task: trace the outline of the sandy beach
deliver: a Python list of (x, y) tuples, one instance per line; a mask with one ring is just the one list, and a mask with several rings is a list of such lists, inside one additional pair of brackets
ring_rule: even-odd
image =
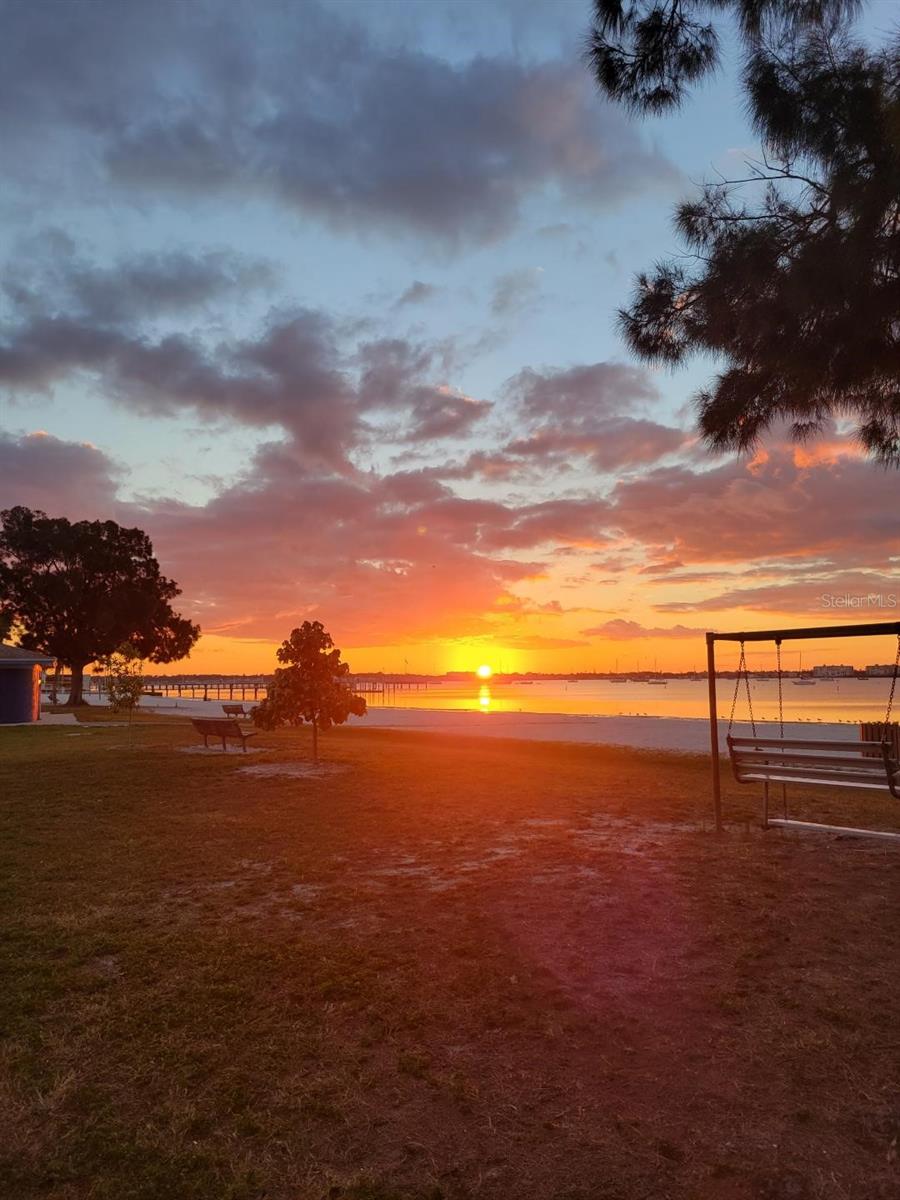
[[(461, 734), (467, 737), (475, 736), (616, 746), (703, 754), (709, 750), (709, 723), (699, 717), (595, 716), (547, 713), (483, 712), (404, 707), (372, 706), (364, 718), (351, 718), (351, 724), (375, 728)], [(141, 700), (141, 710), (183, 716), (217, 716), (222, 714), (222, 703), (213, 700), (179, 699), (147, 696)], [(785, 736), (808, 736), (812, 727), (822, 738), (855, 737), (855, 727), (846, 723), (815, 722), (785, 722)], [(719, 739), (721, 750), (726, 750), (727, 720), (719, 720)], [(757, 727), (777, 732), (777, 723), (757, 721)], [(735, 732), (750, 733), (749, 723), (735, 722)], [(92, 697), (91, 703), (103, 703)]]

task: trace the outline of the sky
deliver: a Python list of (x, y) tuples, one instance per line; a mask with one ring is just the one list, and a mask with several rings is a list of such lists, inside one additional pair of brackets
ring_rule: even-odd
[[(5, 171), (0, 203), (0, 508), (21, 503), (75, 519), (110, 518), (148, 531), (164, 572), (183, 588), (177, 605), (204, 628), (188, 668), (223, 673), (271, 671), (275, 646), (302, 620), (322, 620), (356, 671), (571, 670), (702, 667), (704, 631), (891, 619), (900, 605), (898, 477), (868, 462), (841, 426), (801, 448), (776, 430), (752, 457), (712, 457), (694, 435), (691, 396), (717, 369), (708, 359), (671, 374), (631, 359), (615, 325), (636, 273), (680, 249), (671, 224), (672, 207), (708, 177), (735, 174), (757, 150), (743, 114), (734, 49), (726, 29), (724, 69), (673, 116), (635, 121), (596, 94), (582, 59), (591, 6), (584, 0), (367, 0), (342, 2), (0, 1), (0, 137)], [(868, 32), (894, 24), (888, 5), (871, 5)], [(889, 647), (862, 644), (858, 661), (893, 659)]]

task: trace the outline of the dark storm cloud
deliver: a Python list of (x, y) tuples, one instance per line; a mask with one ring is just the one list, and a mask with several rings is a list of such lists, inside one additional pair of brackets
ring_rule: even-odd
[(0, 70), (0, 113), (6, 111), (5, 158), (20, 179), (52, 183), (51, 162), (99, 182), (112, 178), (145, 200), (153, 193), (218, 193), (229, 187), (267, 195), (339, 226), (411, 230), (447, 239), (492, 240), (515, 225), (524, 196), (549, 187), (590, 207), (603, 207), (677, 176), (672, 165), (644, 142), (618, 110), (599, 101), (578, 62), (523, 63), (498, 56), (454, 64), (418, 51), (382, 49), (361, 30), (308, 2), (297, 7), (95, 1), (89, 4), (5, 4)]

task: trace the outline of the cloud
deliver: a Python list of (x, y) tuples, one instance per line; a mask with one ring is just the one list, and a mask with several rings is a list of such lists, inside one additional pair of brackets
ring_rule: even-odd
[(494, 283), (490, 305), (490, 311), (494, 317), (503, 317), (521, 315), (536, 305), (540, 293), (541, 283), (541, 268), (526, 268), (501, 275)]
[(201, 505), (163, 500), (124, 501), (115, 496), (120, 477), (115, 464), (98, 449), (41, 435), (0, 437), (0, 504), (22, 503), (75, 517), (109, 517), (148, 530), (164, 568), (183, 588), (185, 610), (208, 631), (237, 637), (278, 638), (305, 616), (320, 616), (348, 645), (367, 646), (442, 637), (493, 636), (525, 649), (569, 645), (571, 638), (542, 639), (527, 627), (536, 610), (513, 590), (546, 569), (533, 552), (599, 539), (604, 509), (595, 502), (561, 500), (519, 505), (459, 497), (428, 473), (329, 475), (299, 466), (289, 444), (272, 442), (258, 450), (246, 475)]
[(149, 6), (96, 0), (88, 6), (6, 4), (0, 80), (0, 113), (5, 113), (4, 160), (24, 185), (38, 178), (81, 178), (83, 185), (113, 181), (145, 200), (151, 195), (220, 195), (226, 189), (268, 197), (338, 227), (411, 231), (449, 241), (497, 239), (516, 224), (525, 198), (547, 190), (592, 209), (608, 207), (657, 185), (671, 185), (679, 173), (615, 107), (599, 100), (585, 73), (570, 61), (525, 62), (499, 56), (455, 62), (407, 49), (385, 49), (334, 11), (309, 3), (270, 10), (262, 22), (250, 6), (185, 5), (168, 0)]
[(601, 625), (580, 631), (586, 637), (601, 637), (609, 640), (620, 641), (651, 639), (694, 639), (705, 634), (705, 629), (680, 625), (669, 627), (647, 627), (635, 621), (624, 619), (613, 619)]
[(110, 511), (120, 477), (119, 467), (105, 454), (94, 445), (61, 440), (42, 431), (16, 436), (0, 430), (0, 509), (19, 505), (42, 508), (51, 515), (68, 515), (74, 519), (94, 519)]
[(507, 637), (498, 634), (498, 639), (504, 649), (515, 649), (529, 651), (540, 651), (575, 648), (590, 645), (587, 641), (580, 639), (547, 637), (540, 635), (527, 635)]
[(276, 638), (305, 616), (320, 615), (346, 644), (369, 646), (438, 637), (461, 637), (489, 634), (512, 606), (509, 587), (533, 574), (535, 565), (486, 551), (479, 543), (484, 523), (511, 517), (501, 506), (466, 504), (429, 479), (410, 474), (398, 477), (318, 478), (300, 472), (279, 446), (262, 451), (252, 475), (202, 506), (148, 504), (141, 515), (169, 569), (180, 582), (205, 628), (239, 636)]
[(49, 296), (56, 308), (93, 325), (118, 326), (164, 315), (179, 315), (231, 296), (245, 296), (248, 292), (271, 288), (277, 276), (272, 264), (227, 250), (209, 250), (190, 253), (181, 250), (127, 255), (111, 266), (91, 262), (78, 253), (71, 238), (57, 230), (49, 229), (20, 243), (10, 258), (3, 287), (9, 306), (21, 315), (46, 313)]
[(431, 299), (439, 293), (440, 289), (434, 285), (419, 280), (415, 280), (404, 290), (392, 306), (396, 308), (423, 303)]
[(676, 452), (684, 443), (686, 437), (681, 431), (647, 420), (634, 420), (627, 418), (610, 418), (582, 428), (554, 429), (551, 424), (543, 425), (530, 435), (507, 444), (505, 450), (507, 455), (534, 459), (546, 465), (554, 460), (575, 457), (587, 458), (599, 472), (653, 463), (668, 454)]
[[(248, 275), (259, 281), (258, 266), (224, 255), (178, 256), (132, 259), (101, 270), (85, 268), (70, 257), (43, 289), (21, 286), (10, 299), (11, 316), (0, 328), (0, 385), (11, 395), (40, 393), (86, 373), (109, 399), (147, 417), (173, 416), (186, 410), (214, 423), (230, 420), (258, 428), (279, 427), (289, 434), (298, 456), (336, 470), (352, 470), (349, 457), (365, 441), (376, 438), (422, 443), (465, 435), (490, 409), (490, 403), (465, 395), (436, 378), (441, 350), (397, 338), (352, 345), (352, 329), (322, 311), (300, 308), (273, 311), (255, 335), (216, 340), (201, 331), (152, 334), (137, 314), (173, 313), (189, 302), (248, 285)], [(385, 413), (394, 421), (392, 430), (378, 426)]]
[(516, 408), (522, 435), (504, 446), (504, 455), (557, 466), (578, 457), (588, 461), (600, 473), (649, 464), (679, 450), (687, 441), (683, 431), (660, 424), (642, 414), (660, 397), (650, 375), (644, 369), (616, 363), (601, 362), (560, 369), (525, 369), (514, 376), (503, 386), (506, 397)]
[(795, 567), (795, 577), (788, 582), (777, 580), (761, 585), (731, 588), (699, 599), (662, 602), (654, 606), (659, 612), (690, 612), (719, 611), (737, 608), (753, 612), (770, 613), (827, 614), (838, 620), (845, 618), (860, 620), (887, 618), (900, 612), (900, 569), (896, 574), (880, 571), (846, 571), (831, 569), (797, 575)]
[(506, 394), (518, 404), (524, 416), (536, 420), (550, 418), (562, 422), (581, 422), (601, 417), (622, 417), (624, 411), (642, 413), (660, 398), (658, 390), (650, 374), (643, 368), (612, 362), (598, 362), (565, 368), (537, 370), (528, 367), (512, 377), (505, 385)]
[(612, 519), (625, 535), (646, 546), (658, 559), (678, 558), (688, 565), (786, 561), (813, 562), (817, 559), (838, 560), (845, 566), (875, 567), (900, 550), (900, 513), (896, 501), (896, 478), (849, 454), (807, 465), (798, 463), (793, 447), (772, 443), (766, 453), (751, 461), (733, 458), (711, 469), (696, 470), (688, 466), (659, 467), (642, 476), (618, 482), (611, 493)]

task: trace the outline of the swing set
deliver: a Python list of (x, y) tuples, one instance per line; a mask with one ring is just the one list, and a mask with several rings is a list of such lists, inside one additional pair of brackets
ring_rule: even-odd
[[(900, 801), (900, 770), (896, 742), (892, 741), (890, 722), (900, 664), (900, 622), (781, 630), (706, 634), (714, 817), (716, 831), (722, 831), (722, 814), (715, 657), (715, 642), (739, 642), (740, 656), (726, 739), (733, 774), (738, 783), (763, 783), (764, 825), (815, 830), (900, 841), (900, 833), (795, 820), (788, 817), (787, 783), (885, 791)], [(875, 636), (893, 634), (898, 640), (881, 740), (789, 738), (784, 737), (782, 642), (826, 638)], [(758, 735), (752, 705), (745, 642), (773, 641), (776, 649), (779, 737)], [(745, 686), (752, 736), (732, 736), (741, 683)], [(770, 816), (770, 784), (780, 784), (783, 816)]]

